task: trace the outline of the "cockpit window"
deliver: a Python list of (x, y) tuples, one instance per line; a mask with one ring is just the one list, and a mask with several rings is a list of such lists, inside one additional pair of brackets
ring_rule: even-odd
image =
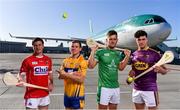
[(149, 20), (147, 20), (146, 19), (145, 24), (148, 24), (149, 22)]
[(152, 18), (151, 18), (147, 20), (146, 19), (145, 24), (150, 24), (154, 23), (154, 19)]
[(150, 19), (149, 24), (154, 23), (154, 19), (152, 19), (154, 18)]
[(158, 23), (165, 22), (167, 21), (163, 18), (159, 16), (155, 16), (157, 17), (154, 17), (154, 21)]

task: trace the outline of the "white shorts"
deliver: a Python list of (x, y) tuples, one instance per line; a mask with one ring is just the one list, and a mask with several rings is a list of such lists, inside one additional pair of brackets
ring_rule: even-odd
[(41, 98), (31, 98), (25, 99), (25, 106), (28, 108), (38, 108), (38, 106), (46, 106), (50, 104), (50, 100), (49, 95)]
[(114, 104), (118, 104), (120, 101), (120, 89), (118, 88), (107, 88), (103, 87), (101, 88), (100, 99), (100, 104), (104, 105), (108, 105), (110, 103)]
[(135, 103), (142, 103), (140, 104), (145, 103), (146, 106), (149, 107), (153, 107), (158, 106), (159, 101), (158, 96), (158, 92), (156, 91), (142, 91), (133, 89), (132, 96), (132, 101)]

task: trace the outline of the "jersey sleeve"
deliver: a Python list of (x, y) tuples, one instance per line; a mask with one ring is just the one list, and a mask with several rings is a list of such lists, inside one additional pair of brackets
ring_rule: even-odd
[(158, 52), (155, 56), (155, 60), (157, 61), (154, 62), (158, 62), (161, 58), (163, 56), (159, 53)]
[(80, 69), (83, 76), (86, 76), (87, 69), (87, 65), (88, 65), (86, 60), (83, 60), (80, 64)]
[(20, 74), (23, 73), (27, 73), (28, 71), (28, 62), (26, 58), (22, 63), (20, 69)]
[(49, 72), (52, 73), (52, 61), (53, 60), (49, 59)]
[(96, 61), (99, 61), (100, 56), (100, 52), (101, 51), (97, 50), (94, 57)]
[(131, 65), (132, 64), (133, 54), (132, 52), (129, 59), (129, 64)]
[(59, 70), (64, 70), (65, 66), (64, 68), (65, 62), (66, 59), (65, 59), (61, 62), (63, 63), (59, 63), (61, 64), (59, 68)]

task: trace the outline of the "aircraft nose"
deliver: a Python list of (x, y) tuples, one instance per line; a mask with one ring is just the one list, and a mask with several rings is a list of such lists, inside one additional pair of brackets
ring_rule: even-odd
[(168, 35), (169, 36), (171, 32), (172, 29), (170, 24), (168, 23), (164, 24), (166, 25), (165, 28), (166, 26), (166, 31)]
[(165, 40), (170, 34), (172, 29), (170, 24), (168, 23), (163, 23), (162, 26), (163, 28), (159, 35), (160, 39), (161, 39)]

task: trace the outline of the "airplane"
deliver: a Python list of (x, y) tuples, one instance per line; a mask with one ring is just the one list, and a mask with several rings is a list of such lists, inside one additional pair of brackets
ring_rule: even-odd
[[(134, 16), (120, 23), (108, 28), (100, 33), (94, 34), (90, 37), (97, 41), (104, 44), (106, 43), (106, 35), (109, 30), (113, 30), (117, 31), (118, 35), (118, 39), (117, 47), (121, 48), (125, 48), (133, 50), (135, 50), (137, 47), (134, 37), (134, 33), (138, 30), (143, 30), (147, 32), (148, 34), (148, 39), (150, 48), (151, 47), (155, 46), (163, 42), (164, 41), (171, 41), (166, 38), (170, 35), (172, 29), (170, 24), (162, 17), (158, 15), (150, 14), (146, 14), (142, 15)], [(69, 39), (61, 38), (50, 38), (40, 37), (46, 41), (49, 40), (62, 41), (68, 41), (78, 40), (84, 43), (86, 42), (86, 39), (80, 38), (73, 38)], [(33, 39), (36, 37), (30, 37), (14, 36), (9, 33), (10, 36), (14, 38), (25, 39)]]

